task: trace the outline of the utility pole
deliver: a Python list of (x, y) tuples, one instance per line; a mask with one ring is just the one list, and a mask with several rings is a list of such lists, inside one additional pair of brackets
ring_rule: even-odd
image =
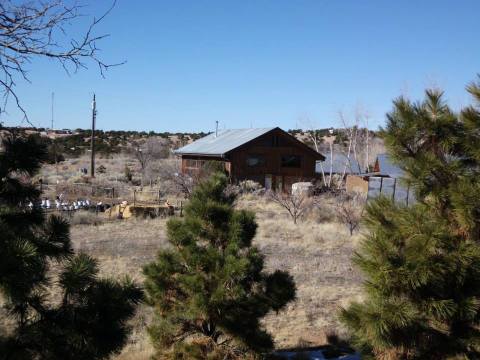
[(51, 97), (51, 126), (52, 140), (54, 155), (56, 173), (58, 176), (58, 160), (57, 151), (56, 134), (54, 130), (54, 92), (52, 92)]
[(218, 125), (219, 123), (217, 119), (216, 124), (215, 137), (219, 136), (218, 135)]
[(91, 166), (90, 173), (92, 178), (96, 177), (95, 176), (95, 145), (94, 140), (95, 142), (95, 135), (94, 137), (95, 132), (96, 112), (96, 101), (95, 94), (93, 95), (92, 108), (92, 123), (91, 144)]

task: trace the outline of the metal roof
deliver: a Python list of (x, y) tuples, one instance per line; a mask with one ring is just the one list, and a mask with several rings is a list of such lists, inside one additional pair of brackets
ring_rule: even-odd
[(403, 170), (392, 162), (392, 161), (388, 154), (380, 154), (377, 156), (377, 160), (379, 167), (379, 174), (381, 175), (388, 176), (394, 178), (402, 177), (404, 174)]
[(212, 133), (181, 148), (175, 150), (175, 154), (199, 154), (209, 156), (222, 156), (232, 150), (246, 143), (275, 129), (275, 127), (269, 128), (260, 128), (238, 129), (218, 130), (218, 134)]
[[(348, 158), (344, 153), (333, 152), (333, 160), (332, 173), (341, 174), (345, 171), (345, 174), (359, 174), (361, 169), (358, 162), (352, 157)], [(326, 153), (324, 161), (316, 161), (316, 173), (322, 174), (322, 168), (325, 174), (330, 174), (331, 155)]]

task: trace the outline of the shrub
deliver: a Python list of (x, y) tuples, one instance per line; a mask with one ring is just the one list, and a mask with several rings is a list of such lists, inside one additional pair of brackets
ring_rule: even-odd
[(89, 212), (84, 210), (78, 210), (80, 211), (75, 211), (72, 216), (70, 222), (71, 225), (92, 225), (96, 226), (100, 225), (104, 223), (104, 219), (100, 216), (93, 212)]
[(480, 184), (478, 180), (480, 175), (480, 83), (468, 87), (478, 106), (469, 106), (457, 114), (444, 103), (442, 92), (427, 90), (424, 101), (413, 103), (403, 98), (395, 100), (393, 111), (389, 113), (386, 129), (382, 133), (390, 155), (404, 172), (403, 179), (414, 190), (417, 202), (409, 206), (393, 202), (391, 198), (380, 197), (368, 203), (365, 219), (365, 223), (369, 231), (354, 258), (354, 262), (363, 273), (365, 296), (361, 302), (355, 302), (341, 312), (341, 319), (349, 329), (356, 345), (365, 352), (383, 359), (480, 359), (480, 334), (479, 330), (480, 308)]
[(269, 312), (282, 310), (295, 296), (295, 286), (292, 278), (287, 272), (277, 271), (270, 273), (264, 271), (264, 257), (252, 243), (257, 227), (253, 212), (234, 209), (235, 195), (225, 193), (229, 182), (224, 174), (215, 174), (208, 180), (200, 183), (194, 191), (186, 208), (184, 219), (171, 219), (166, 226), (171, 247), (158, 253), (157, 260), (144, 268), (147, 301), (156, 310), (156, 318), (148, 331), (161, 359), (218, 359), (231, 360), (252, 358), (256, 354), (270, 351), (273, 346), (272, 337), (262, 328), (260, 320)]
[(263, 186), (257, 182), (256, 182), (252, 180), (246, 180), (239, 182), (239, 184), (238, 185), (241, 193), (256, 193), (263, 188)]

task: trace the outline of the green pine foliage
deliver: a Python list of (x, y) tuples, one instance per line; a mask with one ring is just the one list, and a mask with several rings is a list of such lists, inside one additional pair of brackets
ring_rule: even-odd
[(405, 172), (405, 180), (415, 189), (418, 202), (410, 207), (395, 204), (384, 198), (371, 202), (368, 207), (365, 222), (369, 231), (353, 260), (365, 276), (365, 298), (363, 302), (354, 303), (342, 311), (341, 318), (350, 331), (355, 344), (366, 353), (380, 359), (480, 359), (480, 192), (480, 84), (471, 84), (468, 88), (476, 103), (456, 114), (445, 103), (441, 92), (428, 90), (424, 102), (413, 103), (403, 98), (395, 100), (393, 111), (387, 115), (387, 126), (382, 132), (390, 155)]
[(295, 286), (292, 278), (287, 272), (277, 271), (271, 274), (264, 272), (264, 257), (252, 243), (257, 227), (253, 213), (233, 208), (236, 196), (228, 191), (227, 177), (220, 172), (198, 185), (185, 209), (185, 218), (169, 220), (167, 227), (170, 248), (159, 252), (157, 260), (144, 268), (147, 301), (154, 307), (156, 315), (153, 324), (148, 328), (159, 358), (186, 359), (238, 359), (255, 358), (257, 354), (269, 351), (273, 346), (272, 337), (261, 327), (260, 320), (270, 311), (279, 311), (295, 297)]
[[(133, 316), (137, 303), (142, 299), (142, 293), (137, 286), (127, 279), (119, 282), (99, 277), (96, 260), (84, 254), (74, 255), (69, 236), (69, 224), (61, 217), (52, 215), (48, 217), (38, 208), (29, 209), (28, 202), (38, 203), (40, 192), (29, 181), (47, 157), (46, 147), (35, 138), (7, 137), (3, 142), (0, 160), (0, 297), (4, 306), (0, 311), (2, 320), (0, 324), (0, 359), (103, 359), (120, 350), (127, 338), (130, 329), (125, 322)], [(53, 292), (57, 293), (55, 299), (48, 295)]]

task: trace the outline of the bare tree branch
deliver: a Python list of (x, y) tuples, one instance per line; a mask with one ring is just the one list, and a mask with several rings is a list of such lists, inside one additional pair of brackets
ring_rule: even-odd
[(303, 216), (307, 210), (311, 207), (312, 203), (307, 195), (303, 194), (288, 193), (284, 193), (269, 191), (269, 198), (287, 211), (295, 224), (297, 224), (297, 220)]
[(360, 225), (365, 207), (366, 199), (358, 194), (352, 195), (345, 195), (339, 199), (336, 210), (337, 210), (337, 217), (339, 221), (347, 227), (351, 237), (356, 229), (357, 230)]
[[(307, 137), (312, 143), (316, 151), (320, 154), (320, 146), (324, 141), (321, 131), (318, 128), (310, 119), (306, 118), (299, 120), (301, 121), (301, 125)], [(319, 163), (321, 169), (322, 179), (325, 187), (330, 187), (331, 181), (331, 170), (330, 173), (329, 181), (327, 182), (322, 162)], [(329, 143), (330, 149), (330, 157), (333, 158), (333, 146), (331, 142)], [(332, 167), (332, 160), (331, 165)]]
[(169, 156), (170, 147), (167, 139), (152, 137), (147, 139), (144, 143), (140, 145), (134, 142), (134, 156), (138, 161), (140, 165), (142, 176), (142, 187), (145, 181), (145, 177), (151, 166), (153, 161), (166, 158)]
[(17, 78), (29, 82), (27, 66), (37, 58), (48, 58), (58, 61), (67, 73), (87, 68), (88, 62), (94, 62), (99, 68), (100, 73), (103, 77), (110, 67), (120, 65), (125, 62), (111, 64), (104, 62), (99, 56), (100, 50), (97, 45), (99, 41), (109, 36), (108, 34), (98, 35), (94, 34), (95, 28), (112, 10), (116, 4), (115, 0), (107, 11), (98, 18), (94, 18), (88, 27), (79, 38), (68, 37), (67, 27), (74, 21), (84, 16), (79, 11), (83, 8), (75, 2), (70, 6), (64, 0), (24, 1), (0, 0), (0, 88), (4, 98), (4, 104), (0, 110), (0, 114), (5, 112), (9, 97), (13, 97), (17, 107), (23, 114), (26, 121), (32, 126), (15, 90)]

